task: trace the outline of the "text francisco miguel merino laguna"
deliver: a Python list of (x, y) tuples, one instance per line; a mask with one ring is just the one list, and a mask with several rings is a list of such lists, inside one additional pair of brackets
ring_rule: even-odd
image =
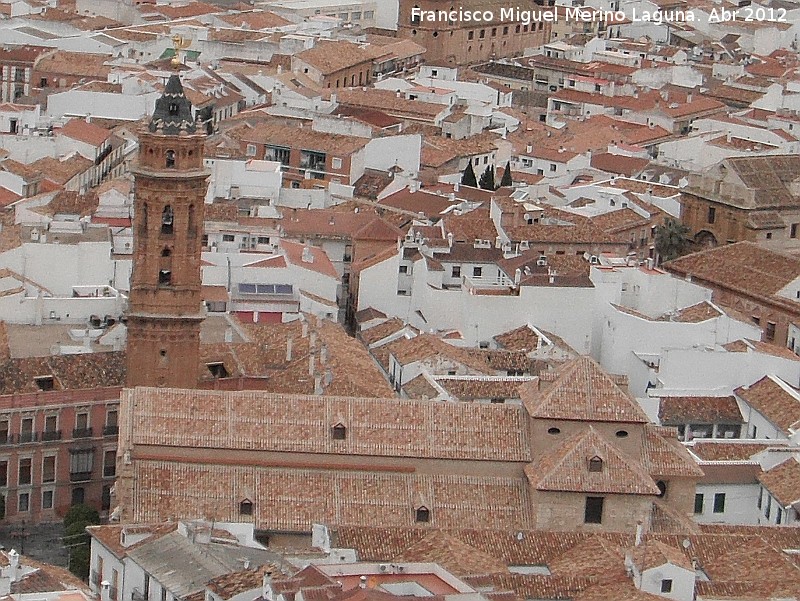
[(415, 6), (411, 11), (411, 18), (413, 23), (482, 23), (503, 22), (520, 23), (524, 25), (541, 22), (575, 21), (580, 22), (593, 22), (600, 21), (617, 23), (627, 21), (695, 21), (694, 16), (691, 10), (654, 11), (631, 15), (624, 12), (582, 7), (559, 6), (557, 11), (555, 7), (538, 7), (533, 9), (511, 6), (501, 8), (498, 13), (491, 10), (474, 10), (461, 8), (449, 10), (425, 10)]

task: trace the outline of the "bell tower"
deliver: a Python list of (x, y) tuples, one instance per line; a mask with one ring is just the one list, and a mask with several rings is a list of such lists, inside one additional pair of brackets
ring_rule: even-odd
[(192, 106), (185, 94), (178, 75), (172, 74), (162, 96), (157, 101), (151, 122), (140, 131), (138, 159), (131, 170), (135, 179), (134, 222), (134, 254), (128, 315), (127, 387), (146, 386), (193, 388), (198, 384), (200, 327), (204, 316), (201, 294), (201, 260), (204, 201), (208, 173), (203, 164), (203, 148), (205, 136), (198, 128), (192, 116)]

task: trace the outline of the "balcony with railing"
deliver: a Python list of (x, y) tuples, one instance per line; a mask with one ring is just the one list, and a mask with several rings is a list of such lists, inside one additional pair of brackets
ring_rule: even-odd
[(116, 474), (116, 468), (115, 464), (112, 464), (104, 466), (103, 471), (103, 476), (106, 477), (114, 477)]
[(61, 440), (62, 434), (60, 430), (46, 430), (41, 433), (41, 441), (56, 441)]
[(103, 431), (103, 435), (106, 436), (114, 436), (118, 435), (119, 431), (119, 427), (116, 425), (108, 425), (104, 427)]
[(37, 442), (38, 437), (36, 432), (21, 432), (18, 436), (18, 441), (20, 444), (27, 443)]
[(81, 472), (74, 472), (70, 473), (70, 482), (84, 482), (92, 480), (92, 471), (83, 471)]
[(85, 428), (74, 428), (72, 434), (73, 438), (91, 438), (93, 435), (93, 427), (87, 427)]

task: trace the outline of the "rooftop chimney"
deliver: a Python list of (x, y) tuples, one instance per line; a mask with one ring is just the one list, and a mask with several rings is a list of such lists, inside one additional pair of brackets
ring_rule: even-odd
[(363, 575), (359, 577), (359, 588), (366, 588), (367, 582), (367, 576)]
[(643, 525), (641, 521), (638, 521), (636, 527), (635, 546), (639, 547), (642, 543), (643, 535)]
[(303, 248), (301, 259), (303, 263), (314, 263), (314, 258), (310, 248), (306, 244)]

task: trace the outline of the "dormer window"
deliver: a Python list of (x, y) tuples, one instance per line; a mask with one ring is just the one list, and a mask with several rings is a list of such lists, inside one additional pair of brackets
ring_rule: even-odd
[(338, 423), (331, 428), (331, 436), (333, 440), (345, 440), (347, 435), (347, 431), (346, 427), (342, 423)]
[(248, 499), (243, 499), (239, 504), (239, 514), (245, 516), (253, 516), (253, 503)]
[(430, 522), (430, 511), (426, 506), (421, 506), (416, 509), (415, 514), (415, 521), (419, 523), (426, 523)]
[(593, 456), (589, 461), (589, 472), (595, 473), (603, 471), (603, 460), (598, 456)]
[(177, 102), (171, 102), (169, 105), (168, 111), (170, 116), (177, 116), (179, 112), (179, 106)]

